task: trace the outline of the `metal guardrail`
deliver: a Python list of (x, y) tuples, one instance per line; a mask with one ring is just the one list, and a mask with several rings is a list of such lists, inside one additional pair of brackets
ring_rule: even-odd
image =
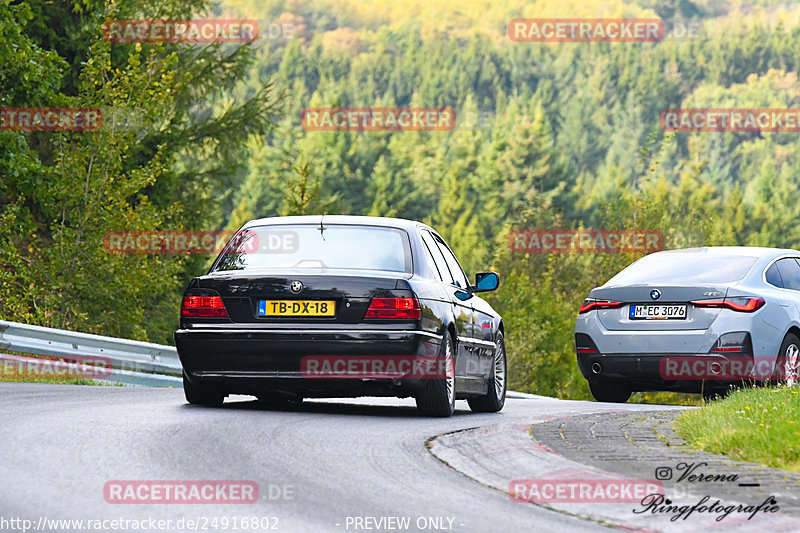
[(144, 342), (29, 325), (0, 320), (0, 350), (44, 356), (79, 359), (83, 357), (98, 357), (106, 360), (112, 369), (110, 374), (104, 381), (128, 384), (155, 386), (180, 386), (181, 365), (175, 347)]

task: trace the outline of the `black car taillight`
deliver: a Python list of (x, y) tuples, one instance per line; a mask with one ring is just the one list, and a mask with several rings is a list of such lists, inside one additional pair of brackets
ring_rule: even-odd
[(754, 297), (726, 297), (722, 299), (692, 301), (691, 303), (696, 307), (713, 308), (727, 308), (739, 312), (754, 312), (765, 305), (765, 299)]
[(621, 307), (623, 303), (618, 301), (600, 300), (595, 299), (591, 298), (586, 298), (583, 303), (579, 310), (579, 315), (590, 311), (594, 309), (608, 309)]
[(181, 318), (229, 318), (228, 313), (220, 296), (184, 296), (181, 307)]
[(415, 320), (421, 318), (421, 310), (419, 302), (416, 297), (374, 297), (371, 302), (365, 316), (366, 319), (410, 319)]

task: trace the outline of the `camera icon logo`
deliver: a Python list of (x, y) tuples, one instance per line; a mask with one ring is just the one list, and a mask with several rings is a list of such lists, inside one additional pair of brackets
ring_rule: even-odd
[(672, 467), (657, 467), (655, 470), (655, 478), (662, 481), (664, 480), (668, 480), (672, 479)]

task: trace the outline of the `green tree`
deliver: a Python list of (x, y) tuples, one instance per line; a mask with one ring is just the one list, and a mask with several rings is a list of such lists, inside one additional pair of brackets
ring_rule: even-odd
[(175, 325), (181, 287), (189, 272), (196, 272), (208, 258), (167, 256), (113, 255), (103, 249), (103, 236), (112, 231), (212, 228), (222, 223), (221, 202), (241, 168), (240, 155), (247, 139), (268, 132), (278, 108), (272, 85), (264, 84), (235, 102), (228, 97), (235, 94), (252, 60), (249, 47), (189, 46), (182, 44), (117, 44), (103, 39), (102, 25), (106, 18), (186, 18), (209, 11), (210, 3), (169, 0), (154, 6), (141, 1), (122, 4), (74, 1), (49, 9), (46, 2), (1, 2), (0, 17), (4, 38), (0, 46), (0, 104), (4, 106), (69, 106), (101, 109), (106, 118), (135, 117), (135, 121), (106, 120), (101, 130), (77, 132), (0, 132), (0, 143), (5, 149), (0, 156), (0, 297), (2, 318), (167, 342)]

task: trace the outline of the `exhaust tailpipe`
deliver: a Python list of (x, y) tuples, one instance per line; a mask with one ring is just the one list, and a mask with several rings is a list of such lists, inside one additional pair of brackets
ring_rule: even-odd
[(593, 374), (600, 374), (602, 371), (602, 365), (598, 362), (593, 362), (591, 365), (591, 370)]

